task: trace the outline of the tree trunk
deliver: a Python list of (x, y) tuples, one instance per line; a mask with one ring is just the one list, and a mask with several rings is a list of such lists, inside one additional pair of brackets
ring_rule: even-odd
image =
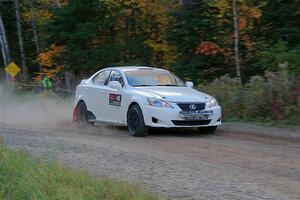
[[(32, 29), (33, 31), (35, 43), (36, 51), (37, 58), (39, 56), (40, 52), (40, 48), (38, 34), (36, 23), (36, 18), (34, 9), (34, 5), (33, 0), (28, 0), (30, 6), (31, 14)], [(39, 71), (41, 71), (41, 67), (39, 64), (38, 68), (39, 66)]]
[[(9, 48), (6, 35), (6, 32), (2, 18), (1, 12), (0, 14), (0, 40), (2, 55), (3, 59), (4, 67), (8, 65), (10, 61), (10, 57)], [(9, 83), (9, 77), (7, 73), (5, 73), (6, 78), (7, 82), (8, 85)]]
[(36, 18), (34, 10), (34, 5), (33, 0), (28, 0), (30, 6), (31, 12), (31, 18), (32, 26), (34, 37), (36, 49), (36, 51), (37, 57), (40, 53), (40, 48), (38, 34), (36, 23)]
[[(9, 78), (7, 74), (8, 73), (5, 73), (4, 69), (7, 65), (8, 64), (7, 59), (6, 53), (4, 45), (3, 38), (4, 37), (2, 33), (2, 31), (0, 28), (0, 39), (1, 53), (3, 58), (3, 62), (4, 66), (3, 67), (3, 72), (6, 78), (7, 84), (9, 83)], [(1, 22), (2, 20), (1, 16), (0, 14)]]
[(242, 84), (240, 64), (239, 51), (239, 33), (238, 24), (237, 9), (236, 0), (232, 0), (232, 10), (233, 14), (234, 30), (234, 44), (235, 56), (236, 72), (239, 86), (243, 85)]
[(19, 0), (14, 0), (15, 4), (16, 14), (16, 19), (18, 34), (20, 50), (21, 58), (21, 63), (22, 73), (25, 79), (27, 79), (27, 74), (26, 59), (24, 47), (24, 41), (22, 31), (21, 19), (20, 10)]
[[(3, 58), (3, 62), (4, 66), (3, 66), (4, 68), (7, 64), (7, 62), (6, 51), (5, 51), (3, 39), (2, 31), (0, 28), (0, 39), (1, 53)], [(0, 17), (1, 19), (1, 15)]]

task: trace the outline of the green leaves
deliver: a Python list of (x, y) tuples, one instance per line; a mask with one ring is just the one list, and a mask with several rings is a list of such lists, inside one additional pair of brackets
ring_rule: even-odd
[(300, 75), (300, 62), (299, 58), (300, 52), (300, 45), (293, 48), (290, 48), (287, 42), (279, 41), (279, 42), (274, 45), (274, 46), (263, 51), (262, 50), (260, 62), (261, 65), (266, 67), (266, 69), (271, 71), (275, 71), (283, 69), (287, 69), (291, 72), (295, 74)]

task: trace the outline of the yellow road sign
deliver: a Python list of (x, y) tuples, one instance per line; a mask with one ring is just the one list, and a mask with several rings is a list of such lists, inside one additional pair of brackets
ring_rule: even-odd
[(6, 74), (7, 72), (10, 76), (14, 77), (22, 70), (13, 62), (12, 62), (5, 68)]

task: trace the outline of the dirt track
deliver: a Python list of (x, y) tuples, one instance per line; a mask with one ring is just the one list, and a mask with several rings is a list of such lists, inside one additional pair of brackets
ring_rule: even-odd
[(45, 159), (58, 159), (68, 165), (76, 168), (85, 169), (94, 174), (103, 177), (115, 178), (143, 185), (146, 189), (170, 199), (226, 199), (230, 200), (263, 199), (300, 199), (300, 135), (292, 131), (285, 134), (276, 129), (261, 130), (256, 127), (246, 127), (229, 124), (219, 129), (215, 135), (204, 135), (192, 130), (156, 130), (149, 136), (145, 138), (134, 138), (127, 135), (127, 129), (98, 126), (82, 131), (74, 128), (38, 129), (14, 128), (0, 124), (0, 136), (3, 136), (5, 142), (9, 147), (25, 149), (33, 155)]

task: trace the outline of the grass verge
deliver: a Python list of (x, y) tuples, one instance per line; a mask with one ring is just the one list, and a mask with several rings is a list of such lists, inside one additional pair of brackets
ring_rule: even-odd
[(60, 200), (122, 200), (156, 200), (157, 198), (146, 193), (129, 184), (110, 180), (105, 180), (93, 177), (85, 172), (71, 170), (57, 163), (45, 163), (30, 159), (25, 152), (9, 150), (0, 145), (0, 199), (3, 200)]

